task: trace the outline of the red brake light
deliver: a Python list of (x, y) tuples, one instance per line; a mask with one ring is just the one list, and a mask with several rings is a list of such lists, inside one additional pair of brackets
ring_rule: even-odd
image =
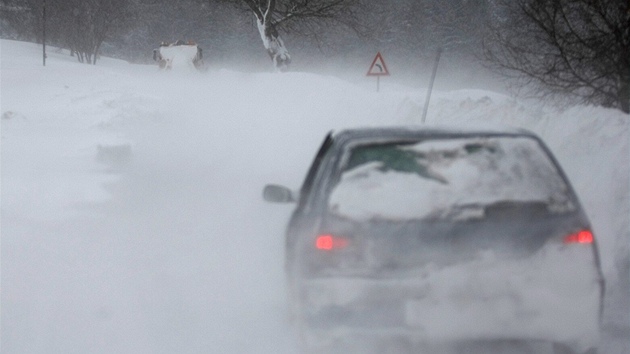
[(316, 238), (315, 243), (315, 247), (320, 250), (327, 250), (325, 251), (336, 249), (340, 249), (345, 248), (348, 244), (348, 240), (345, 238), (336, 236), (329, 234), (320, 235)]
[(589, 230), (581, 230), (581, 231), (567, 235), (564, 239), (563, 242), (566, 244), (578, 243), (583, 244), (590, 244), (594, 242), (594, 238), (593, 233)]

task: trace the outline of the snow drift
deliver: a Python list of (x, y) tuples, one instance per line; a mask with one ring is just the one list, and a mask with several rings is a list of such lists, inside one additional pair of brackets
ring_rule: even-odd
[[(328, 130), (359, 126), (419, 124), (426, 91), (381, 83), (381, 93), (374, 92), (372, 81), (353, 84), (331, 77), (306, 73), (246, 74), (218, 68), (188, 76), (104, 58), (96, 66), (80, 65), (63, 50), (50, 49), (46, 68), (41, 66), (41, 48), (33, 44), (1, 40), (2, 257), (2, 351), (8, 353), (170, 353), (174, 352), (291, 353), (296, 351), (295, 333), (286, 315), (283, 269), (283, 231), (291, 208), (265, 205), (259, 194), (267, 181), (298, 187), (320, 141)], [(629, 353), (628, 253), (630, 206), (628, 116), (612, 110), (581, 106), (562, 111), (512, 99), (496, 93), (469, 89), (434, 93), (428, 116), (429, 124), (471, 125), (498, 124), (528, 128), (543, 137), (567, 172), (593, 224), (608, 282), (602, 353)]]

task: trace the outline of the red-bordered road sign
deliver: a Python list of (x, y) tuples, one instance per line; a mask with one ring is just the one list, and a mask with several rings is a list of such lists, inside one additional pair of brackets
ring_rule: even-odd
[(390, 75), (386, 65), (380, 52), (377, 52), (377, 53), (368, 71), (367, 76), (386, 76)]

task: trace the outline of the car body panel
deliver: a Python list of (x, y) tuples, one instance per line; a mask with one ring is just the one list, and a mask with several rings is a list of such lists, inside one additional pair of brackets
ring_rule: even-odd
[[(590, 224), (566, 176), (549, 150), (535, 134), (522, 130), (487, 129), (471, 131), (457, 128), (403, 128), (354, 129), (328, 135), (317, 154), (301, 189), (297, 207), (290, 220), (286, 237), (286, 267), (293, 308), (304, 330), (335, 337), (355, 333), (382, 335), (403, 335), (416, 340), (453, 341), (475, 339), (507, 339), (520, 338), (564, 343), (579, 351), (597, 346), (604, 288), (596, 242), (585, 244), (564, 244), (566, 234), (590, 229)], [(384, 201), (404, 186), (403, 179), (414, 179), (412, 187), (398, 194), (403, 199), (420, 189), (435, 188), (439, 193), (414, 195), (409, 201), (423, 200), (431, 205), (420, 210), (409, 210), (416, 206)], [(343, 249), (316, 250), (317, 237), (322, 234), (342, 240)], [(456, 189), (460, 173), (469, 173), (478, 166), (473, 184)], [(382, 188), (380, 181), (391, 181), (393, 176), (400, 178), (381, 194), (366, 198), (366, 190)], [(497, 151), (507, 154), (512, 161), (495, 170)], [(363, 183), (340, 192), (338, 186), (353, 178)], [(510, 183), (524, 176), (534, 176), (519, 190)], [(378, 146), (356, 157), (357, 147)], [(450, 157), (473, 155), (472, 163)], [(519, 142), (516, 149), (505, 147), (504, 141)], [(434, 151), (446, 152), (446, 159), (435, 159)], [(436, 161), (441, 165), (435, 168), (429, 164)], [(392, 154), (391, 143), (398, 149)], [(472, 145), (460, 141), (475, 141)], [(349, 201), (348, 208), (341, 203)]]

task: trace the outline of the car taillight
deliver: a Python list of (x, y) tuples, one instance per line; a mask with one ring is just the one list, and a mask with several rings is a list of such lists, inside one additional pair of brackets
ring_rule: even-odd
[(349, 240), (343, 237), (336, 236), (331, 234), (318, 235), (315, 241), (315, 247), (320, 250), (329, 251), (338, 249), (342, 249), (348, 246)]
[(572, 244), (576, 243), (583, 244), (590, 244), (594, 242), (594, 238), (593, 233), (589, 230), (582, 230), (565, 236), (563, 242), (566, 244)]

